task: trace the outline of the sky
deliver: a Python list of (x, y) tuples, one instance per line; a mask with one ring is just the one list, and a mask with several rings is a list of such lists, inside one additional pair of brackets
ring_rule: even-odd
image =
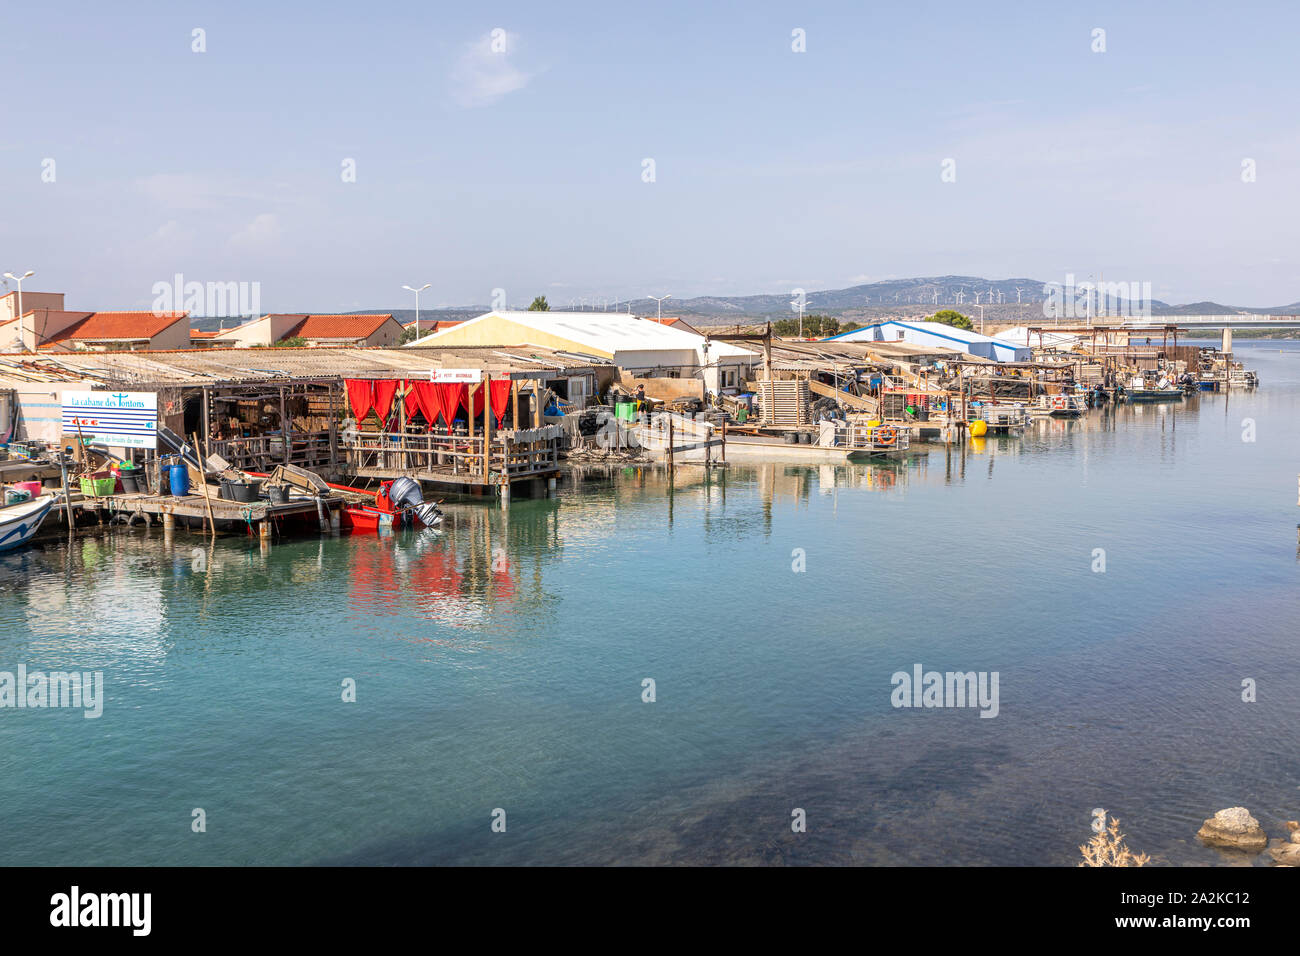
[(65, 292), (72, 310), (150, 308), (160, 282), (255, 283), (262, 312), (412, 308), (414, 297), (401, 286), (430, 284), (421, 307), (570, 301), (834, 289), (888, 278), (954, 274), (1064, 282), (1067, 274), (1151, 283), (1155, 299), (1265, 307), (1300, 301), (1300, 74), (1293, 65), (1300, 6), (1292, 3), (649, 3), (226, 3), (59, 3), (6, 12), (0, 110), (0, 272), (36, 270), (24, 289)]

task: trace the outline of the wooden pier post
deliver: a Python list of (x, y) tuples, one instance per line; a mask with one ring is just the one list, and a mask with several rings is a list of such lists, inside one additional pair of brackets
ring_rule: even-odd
[(192, 436), (191, 439), (194, 445), (195, 454), (199, 465), (199, 480), (203, 490), (203, 497), (211, 535), (216, 536), (215, 520), (213, 516), (206, 475), (205, 461), (196, 436)]
[(485, 484), (489, 483), (490, 477), (491, 444), (492, 434), (492, 419), (489, 382), (490, 378), (485, 375), (482, 383), (483, 413), (483, 444), (484, 452), (482, 474), (482, 478)]
[(70, 497), (71, 492), (69, 487), (67, 469), (62, 449), (60, 449), (59, 458), (62, 485), (63, 489), (65, 517), (68, 529), (72, 529), (74, 525), (74, 520), (71, 506)]

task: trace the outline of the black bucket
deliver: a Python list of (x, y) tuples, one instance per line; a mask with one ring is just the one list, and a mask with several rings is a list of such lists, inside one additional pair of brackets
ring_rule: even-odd
[(795, 444), (799, 443), (799, 437), (797, 432), (789, 431), (783, 434), (783, 441), (788, 444)]
[(287, 504), (289, 499), (289, 487), (281, 485), (279, 486), (267, 486), (265, 490), (269, 503), (274, 505), (279, 504)]
[(124, 494), (133, 494), (138, 493), (139, 489), (137, 483), (135, 470), (119, 470), (119, 479), (122, 486), (122, 490)]
[(221, 486), (221, 496), (225, 499), (242, 503), (253, 503), (258, 501), (258, 495), (261, 483), (260, 481), (233, 481), (223, 478)]

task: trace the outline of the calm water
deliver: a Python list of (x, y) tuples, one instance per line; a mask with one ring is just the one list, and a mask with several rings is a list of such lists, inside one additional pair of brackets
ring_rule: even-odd
[[(1121, 817), (1131, 846), (1173, 865), (1233, 862), (1193, 839), (1201, 820), (1224, 806), (1247, 805), (1274, 835), (1300, 814), (1300, 594), (1297, 555), (1300, 351), (1294, 343), (1237, 344), (1265, 384), (1256, 394), (1206, 395), (1175, 407), (1121, 408), (1072, 423), (1041, 421), (1020, 439), (989, 440), (950, 454), (939, 448), (898, 467), (733, 466), (725, 476), (629, 469), (567, 478), (555, 500), (449, 506), (447, 528), (385, 537), (305, 537), (271, 546), (136, 529), (0, 557), (0, 670), (103, 670), (107, 703), (96, 721), (69, 710), (0, 710), (0, 864), (861, 863), (1074, 865), (1095, 806)], [(891, 675), (919, 663), (926, 669), (999, 672), (1000, 715), (982, 720), (975, 709), (893, 709)], [(1241, 702), (1242, 678), (1258, 681), (1258, 703)], [(807, 811), (808, 833), (791, 833), (793, 807)], [(194, 807), (206, 811), (207, 833), (190, 831)], [(493, 809), (506, 810), (506, 833), (491, 832)], [(655, 680), (656, 702), (642, 702), (642, 679)], [(357, 702), (342, 701), (342, 682), (356, 680)], [(792, 572), (793, 551), (804, 549), (806, 572)], [(1254, 419), (1256, 441), (1243, 442), (1243, 419)], [(1092, 571), (1096, 548), (1105, 549), (1106, 572)]]

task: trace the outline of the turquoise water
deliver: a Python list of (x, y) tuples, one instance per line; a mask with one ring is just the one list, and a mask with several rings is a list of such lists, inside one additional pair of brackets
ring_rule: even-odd
[[(1224, 806), (1246, 805), (1274, 835), (1300, 812), (1297, 496), (1300, 350), (1294, 343), (1238, 344), (1238, 354), (1264, 378), (1259, 392), (1203, 396), (1178, 406), (1122, 408), (949, 452), (940, 447), (898, 466), (733, 466), (724, 474), (631, 469), (574, 474), (551, 500), (517, 500), (507, 511), (477, 503), (447, 505), (447, 528), (381, 537), (305, 537), (271, 544), (135, 528), (0, 557), (0, 670), (103, 670), (107, 700), (98, 720), (72, 710), (0, 710), (0, 864), (391, 864), (649, 863), (1074, 864), (1096, 806), (1121, 818), (1131, 846), (1173, 865), (1231, 862), (1193, 838), (1202, 820)], [(972, 709), (894, 709), (890, 676), (920, 663), (927, 670), (998, 671), (1001, 709), (993, 720)], [(806, 810), (807, 833), (791, 832), (791, 809)], [(1257, 681), (1258, 702), (1241, 702), (1242, 679)], [(206, 833), (190, 828), (195, 807), (206, 813)], [(495, 809), (505, 809), (506, 832), (492, 832)], [(642, 702), (644, 679), (655, 681), (655, 702)], [(356, 681), (356, 702), (342, 700), (346, 679)], [(1254, 420), (1255, 442), (1243, 441), (1243, 419)]]

